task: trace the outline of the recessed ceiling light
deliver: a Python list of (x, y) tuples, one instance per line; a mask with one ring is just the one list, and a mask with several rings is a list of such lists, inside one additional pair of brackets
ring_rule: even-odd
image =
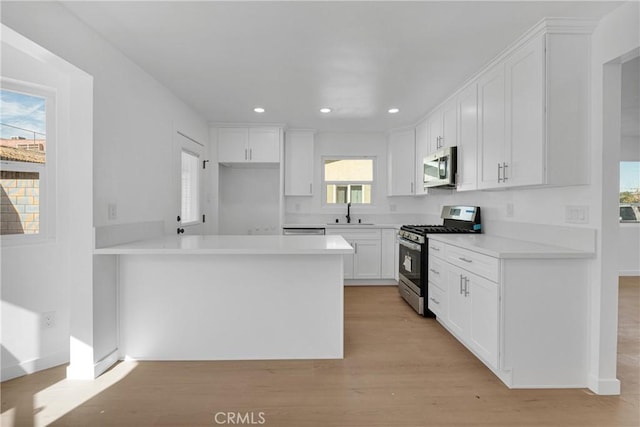
[(323, 108), (321, 108), (320, 111), (322, 113), (329, 113), (333, 110), (331, 108), (325, 107)]
[(262, 107), (255, 107), (254, 110), (254, 112), (259, 113), (264, 113), (265, 111), (266, 110)]
[(399, 112), (399, 109), (397, 108), (390, 108), (387, 113), (394, 114)]

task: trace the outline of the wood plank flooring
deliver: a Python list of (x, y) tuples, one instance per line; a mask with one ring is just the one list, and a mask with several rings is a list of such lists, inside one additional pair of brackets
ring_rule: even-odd
[[(111, 426), (201, 426), (224, 425), (309, 426), (386, 426), (640, 426), (640, 278), (621, 278), (618, 377), (622, 382), (622, 396), (597, 396), (585, 389), (553, 390), (510, 390), (434, 320), (419, 317), (399, 298), (395, 287), (351, 287), (345, 289), (345, 359), (309, 361), (122, 362), (92, 383), (64, 381), (65, 367), (58, 367), (2, 383), (2, 425)], [(241, 419), (231, 419), (220, 412), (240, 413)], [(131, 371), (119, 381), (114, 379), (122, 369)], [(55, 409), (70, 407), (57, 416)]]

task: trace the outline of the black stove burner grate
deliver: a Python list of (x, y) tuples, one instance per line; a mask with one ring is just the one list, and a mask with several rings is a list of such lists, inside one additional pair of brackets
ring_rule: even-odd
[(477, 232), (471, 229), (456, 227), (452, 227), (441, 225), (406, 225), (401, 227), (402, 230), (408, 231), (423, 236), (429, 233), (433, 234), (458, 233), (473, 233)]

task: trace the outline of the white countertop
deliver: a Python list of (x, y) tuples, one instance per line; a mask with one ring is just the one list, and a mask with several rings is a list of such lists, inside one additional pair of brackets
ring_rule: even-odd
[(350, 254), (354, 252), (353, 248), (340, 236), (336, 235), (324, 236), (293, 236), (271, 235), (250, 236), (189, 235), (185, 236), (165, 236), (153, 239), (138, 241), (95, 249), (94, 254), (168, 254), (178, 255), (201, 254), (273, 254), (277, 255), (314, 254), (321, 255)]
[(596, 255), (592, 252), (582, 251), (558, 246), (548, 245), (533, 242), (481, 234), (429, 234), (427, 238), (467, 249), (497, 258), (525, 259), (562, 258), (588, 258)]

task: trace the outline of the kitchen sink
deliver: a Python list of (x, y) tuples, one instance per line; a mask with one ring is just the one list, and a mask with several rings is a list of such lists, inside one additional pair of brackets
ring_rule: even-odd
[(359, 222), (353, 223), (338, 223), (332, 222), (334, 223), (327, 223), (327, 225), (332, 226), (362, 226), (369, 225), (367, 226), (375, 225), (372, 223), (357, 223)]

